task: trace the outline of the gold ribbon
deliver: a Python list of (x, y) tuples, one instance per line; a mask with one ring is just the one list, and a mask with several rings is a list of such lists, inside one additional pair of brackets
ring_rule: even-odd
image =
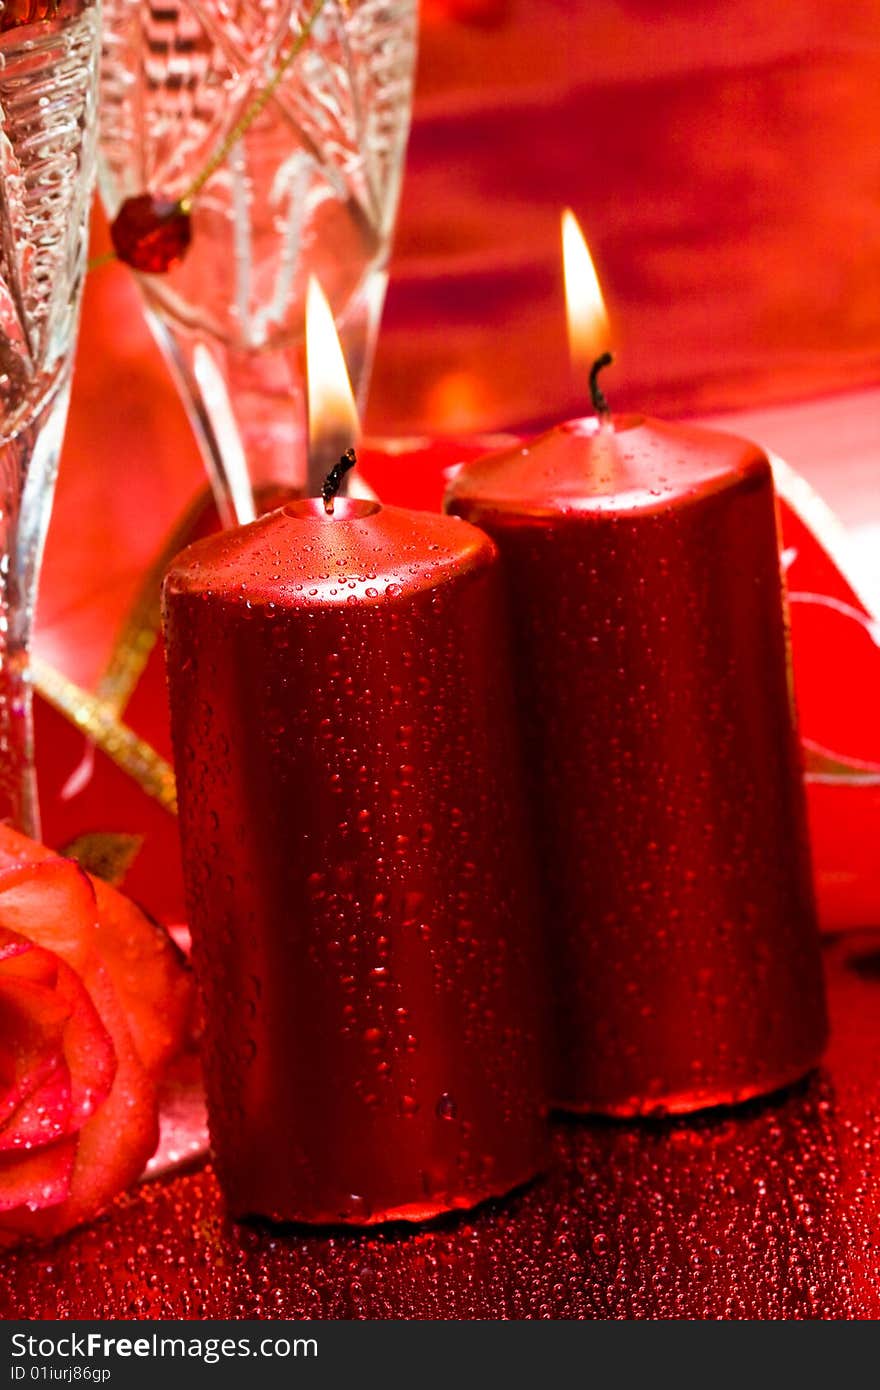
[(176, 788), (173, 768), (147, 742), (121, 721), (113, 704), (81, 688), (38, 657), (34, 657), (31, 663), (35, 688), (48, 703), (77, 727), (104, 753), (145, 791), (171, 813), (177, 814)]

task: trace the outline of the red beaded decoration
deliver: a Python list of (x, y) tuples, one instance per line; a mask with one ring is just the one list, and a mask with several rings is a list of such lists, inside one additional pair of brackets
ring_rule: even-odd
[(110, 227), (111, 240), (118, 259), (142, 273), (159, 274), (167, 272), (185, 255), (191, 241), (191, 218), (180, 202), (154, 196), (148, 193), (125, 199)]

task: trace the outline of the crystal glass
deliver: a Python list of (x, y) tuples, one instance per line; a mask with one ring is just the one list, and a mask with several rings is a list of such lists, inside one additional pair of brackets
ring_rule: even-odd
[(0, 5), (0, 817), (39, 837), (39, 814), (34, 771), (29, 653), (37, 584), (68, 403), (72, 361), (87, 248), (87, 220), (94, 172), (100, 15), (98, 0), (8, 0)]
[(224, 519), (245, 519), (251, 511), (253, 489), (263, 485), (315, 486), (307, 474), (303, 336), (307, 278), (316, 275), (333, 310), (355, 391), (363, 406), (382, 302), (410, 119), (417, 25), (416, 0), (204, 0), (105, 0), (100, 188), (111, 217), (125, 198), (145, 193), (172, 199), (186, 198), (273, 75), (297, 36), (320, 10), (306, 42), (261, 112), (200, 188), (192, 203), (192, 243), (184, 259), (167, 274), (139, 276), (152, 326), (171, 366), (191, 415)]

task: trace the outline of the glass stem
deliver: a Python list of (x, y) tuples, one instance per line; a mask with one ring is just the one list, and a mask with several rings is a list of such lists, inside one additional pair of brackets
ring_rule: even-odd
[(34, 752), (30, 651), (40, 569), (51, 508), (70, 391), (70, 364), (66, 365), (49, 398), (25, 427), (0, 443), (0, 687), (0, 818), (38, 840), (41, 830)]
[[(309, 459), (304, 350), (302, 342), (279, 348), (233, 348), (200, 331), (171, 327), (147, 297), (147, 320), (168, 364), (197, 439), (222, 523), (227, 527), (253, 520), (259, 509), (253, 498), (264, 490), (288, 489), (299, 495), (318, 496), (327, 470), (324, 459)], [(384, 269), (373, 271), (350, 313), (337, 325), (359, 409), (363, 413), (387, 279)], [(355, 490), (363, 488), (362, 480), (357, 480)]]
[(303, 495), (308, 483), (307, 434), (301, 369), (295, 361), (295, 350), (267, 352), (234, 351), (203, 335), (173, 330), (154, 312), (148, 309), (148, 320), (171, 370), (199, 444), (220, 517), (225, 526), (247, 523), (257, 515), (253, 496), (265, 487), (286, 487)]

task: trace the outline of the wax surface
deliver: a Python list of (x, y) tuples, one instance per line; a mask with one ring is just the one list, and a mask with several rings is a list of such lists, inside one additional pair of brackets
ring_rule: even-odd
[(221, 1179), (233, 1214), (326, 1223), (422, 1218), (508, 1190), (532, 1176), (543, 1162), (545, 1139), (538, 1020), (541, 992), (535, 957), (534, 899), (501, 622), (494, 547), (481, 533), (458, 520), (339, 499), (332, 519), (317, 501), (296, 502), (249, 527), (197, 543), (179, 558), (166, 581), (165, 604), (173, 725), (190, 918), (206, 1013), (205, 1055), (212, 1135)]
[(515, 641), (517, 679), (540, 861), (544, 870), (545, 928), (555, 963), (557, 1060), (553, 1099), (566, 1108), (624, 1114), (696, 1109), (770, 1090), (806, 1072), (822, 1052), (825, 1020), (796, 732), (790, 693), (771, 475), (767, 460), (755, 447), (725, 435), (631, 418), (600, 432), (595, 421), (574, 422), (532, 443), (465, 466), (452, 485), (447, 506), (484, 527), (501, 549)]

